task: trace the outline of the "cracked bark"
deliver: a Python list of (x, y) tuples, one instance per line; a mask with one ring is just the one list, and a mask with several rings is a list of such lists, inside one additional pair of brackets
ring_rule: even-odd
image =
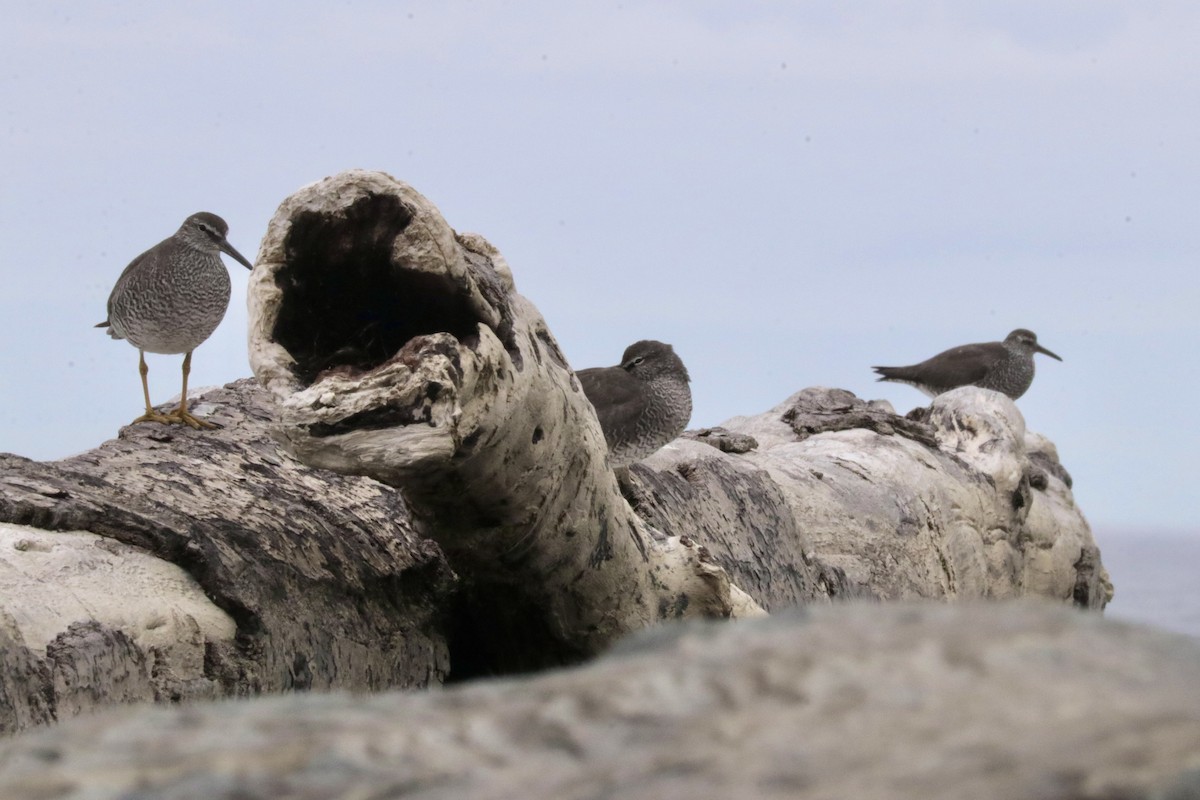
[(450, 668), (443, 612), (455, 581), (438, 548), (415, 534), (399, 493), (374, 481), (308, 468), (280, 452), (266, 432), (267, 398), (251, 380), (204, 394), (195, 406), (224, 428), (205, 432), (148, 424), (125, 427), (119, 438), (63, 461), (42, 463), (10, 455), (0, 456), (0, 647), (0, 732), (67, 717), (107, 704), (146, 700), (167, 702), (316, 688), (386, 689), (439, 683)]

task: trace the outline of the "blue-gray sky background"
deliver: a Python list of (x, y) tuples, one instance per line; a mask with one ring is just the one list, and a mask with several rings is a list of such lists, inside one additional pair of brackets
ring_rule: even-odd
[[(1037, 380), (1019, 404), (1030, 427), (1053, 438), (1076, 481), (1076, 498), (1094, 525), (1197, 529), (1195, 400), (1199, 394), (1200, 6), (1193, 2), (963, 2), (895, 3), (538, 2), (44, 3), (0, 1), (0, 271), (0, 449), (45, 460), (96, 446), (141, 411), (135, 349), (95, 331), (114, 280), (132, 257), (173, 232), (188, 213), (210, 209), (229, 220), (231, 241), (251, 259), (277, 203), (301, 185), (352, 166), (386, 170), (430, 197), (458, 230), (483, 233), (506, 254), (521, 292), (537, 304), (575, 367), (613, 364), (631, 341), (653, 337), (673, 343), (692, 371), (696, 427), (764, 410), (806, 385), (829, 385), (891, 400), (901, 412), (925, 400), (909, 387), (874, 383), (870, 365), (913, 363), (955, 344), (998, 339), (1015, 327), (1031, 327), (1065, 362), (1039, 358)], [(247, 376), (245, 270), (230, 261), (236, 290), (226, 321), (194, 357), (194, 387)], [(152, 395), (158, 403), (178, 393), (179, 357), (150, 357)]]

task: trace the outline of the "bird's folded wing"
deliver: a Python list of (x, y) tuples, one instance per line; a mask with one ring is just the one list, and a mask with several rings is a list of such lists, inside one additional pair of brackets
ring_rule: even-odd
[(958, 386), (972, 384), (984, 378), (992, 367), (1003, 355), (1003, 348), (995, 342), (982, 344), (969, 344), (953, 348), (911, 368), (911, 378), (934, 385)]
[(638, 418), (646, 407), (647, 400), (639, 382), (618, 366), (607, 368), (580, 370), (577, 374), (586, 394), (592, 401), (602, 428), (606, 430), (611, 430)]

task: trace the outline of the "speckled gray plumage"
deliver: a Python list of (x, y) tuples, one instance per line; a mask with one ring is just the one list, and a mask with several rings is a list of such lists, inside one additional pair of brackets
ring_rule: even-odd
[(644, 340), (627, 347), (619, 366), (583, 369), (576, 372), (584, 392), (595, 409), (609, 448), (610, 462), (613, 466), (623, 466), (646, 457), (683, 433), (691, 416), (692, 402), (687, 370), (671, 346), (654, 340)]
[(127, 340), (142, 351), (163, 354), (182, 354), (192, 351), (210, 336), (222, 320), (228, 306), (231, 290), (230, 277), (219, 256), (222, 249), (250, 268), (250, 264), (224, 240), (229, 226), (219, 217), (205, 211), (189, 217), (175, 234), (135, 258), (121, 274), (108, 300), (108, 319), (100, 326), (108, 326), (111, 337)]
[[(146, 411), (135, 422), (151, 421), (166, 424), (181, 423), (195, 428), (214, 427), (211, 423), (198, 419), (187, 411), (187, 387), (192, 351), (207, 339), (223, 319), (231, 295), (231, 281), (219, 254), (224, 251), (249, 269), (253, 266), (227, 241), (228, 225), (218, 215), (200, 211), (188, 217), (174, 235), (138, 256), (122, 272), (108, 300), (108, 318), (96, 326), (106, 328), (113, 338), (127, 340), (139, 350), (139, 366)], [(151, 404), (147, 378), (148, 369), (144, 357), (145, 352), (164, 354), (183, 354), (181, 400), (177, 410), (167, 414), (156, 412)]]
[(1001, 342), (975, 343), (952, 348), (918, 364), (902, 367), (872, 367), (880, 376), (879, 381), (890, 381), (910, 384), (931, 397), (961, 386), (972, 385), (1001, 392), (1013, 399), (1021, 397), (1031, 385), (1035, 372), (1034, 353), (1039, 352), (1061, 361), (1060, 357), (1038, 344), (1036, 334), (1026, 329), (1015, 329)]

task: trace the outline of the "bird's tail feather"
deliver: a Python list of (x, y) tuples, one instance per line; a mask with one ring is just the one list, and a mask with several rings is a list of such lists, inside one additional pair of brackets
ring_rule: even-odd
[(107, 328), (106, 332), (112, 339), (120, 340), (124, 338), (124, 337), (116, 332), (116, 330), (111, 327), (111, 323), (108, 319), (95, 325), (96, 328)]
[(894, 367), (874, 366), (871, 368), (880, 376), (877, 381), (895, 380), (901, 368)]

